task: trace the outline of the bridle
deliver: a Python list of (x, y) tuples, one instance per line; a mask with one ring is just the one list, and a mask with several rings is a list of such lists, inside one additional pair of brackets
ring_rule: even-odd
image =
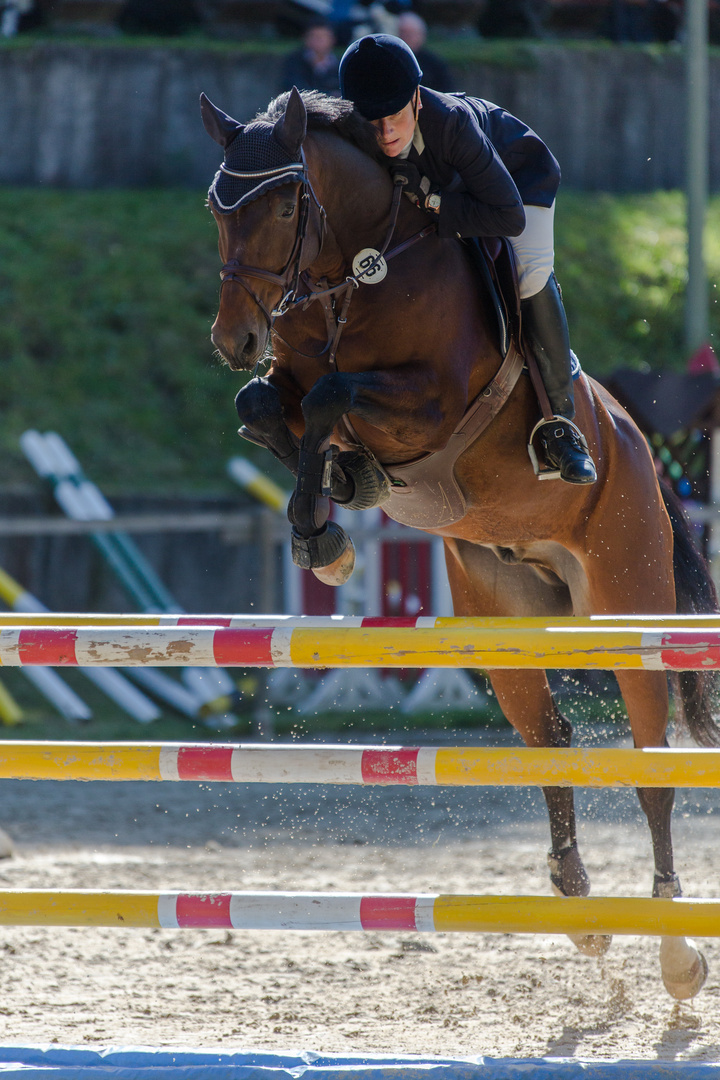
[[(319, 252), (324, 241), (326, 225), (326, 212), (316, 196), (310, 180), (304, 151), (301, 147), (301, 162), (291, 165), (257, 172), (242, 172), (231, 169), (223, 163), (220, 167), (222, 172), (234, 178), (260, 180), (278, 178), (286, 173), (288, 180), (296, 179), (299, 171), (301, 187), (299, 202), (300, 208), (296, 233), (292, 249), (284, 268), (277, 274), (261, 268), (244, 265), (236, 259), (229, 260), (220, 271), (222, 286), (230, 280), (240, 284), (249, 294), (263, 313), (269, 329), (273, 328), (274, 320), (284, 314), (296, 298), (300, 280), (301, 268), (307, 235), (311, 199), (315, 204), (319, 213), (320, 225), (317, 239)], [(269, 311), (261, 299), (244, 279), (254, 277), (268, 282), (280, 288), (282, 297), (278, 306)]]
[[(379, 265), (399, 254), (421, 239), (435, 231), (435, 224), (429, 225), (405, 241), (388, 251), (395, 230), (404, 183), (396, 177), (390, 212), (390, 220), (383, 245), (375, 258), (359, 272), (348, 276), (336, 286), (317, 287), (307, 276), (302, 266), (308, 232), (311, 201), (317, 207), (319, 218), (316, 259), (322, 249), (326, 233), (327, 215), (312, 186), (305, 154), (301, 147), (301, 162), (259, 172), (239, 172), (221, 164), (221, 170), (228, 175), (240, 179), (267, 179), (287, 175), (289, 180), (299, 177), (301, 186), (299, 201), (300, 209), (293, 247), (284, 268), (278, 273), (242, 264), (236, 259), (230, 259), (220, 270), (221, 288), (228, 282), (235, 282), (243, 287), (263, 313), (270, 331), (274, 331), (282, 341), (300, 355), (317, 359), (327, 353), (329, 363), (336, 366), (335, 357), (352, 297), (365, 278), (371, 278)], [(275, 321), (289, 311), (301, 305), (306, 308), (315, 300), (320, 301), (325, 314), (329, 338), (320, 353), (306, 354), (289, 344), (275, 328)], [(278, 305), (270, 310), (247, 282), (245, 278), (257, 278), (278, 287), (281, 292), (281, 299)], [(335, 311), (335, 299), (344, 292), (344, 298), (339, 314)], [(307, 291), (298, 296), (301, 281)], [(263, 362), (262, 357), (255, 366), (254, 376)]]

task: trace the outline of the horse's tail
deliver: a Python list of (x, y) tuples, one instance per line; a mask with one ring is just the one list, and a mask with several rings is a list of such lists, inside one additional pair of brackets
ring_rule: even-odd
[[(697, 547), (691, 525), (678, 498), (667, 484), (661, 482), (661, 492), (672, 526), (674, 545), (673, 564), (676, 595), (676, 610), (678, 614), (704, 614), (719, 613), (720, 609), (716, 589), (707, 564)], [(701, 746), (720, 746), (720, 728), (715, 718), (720, 709), (720, 671), (688, 671), (671, 673), (679, 722), (684, 722), (692, 738)]]

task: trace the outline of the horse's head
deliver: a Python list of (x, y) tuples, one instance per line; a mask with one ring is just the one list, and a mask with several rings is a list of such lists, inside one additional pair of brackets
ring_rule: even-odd
[(201, 113), (206, 130), (225, 150), (224, 160), (211, 185), (208, 200), (219, 229), (219, 250), (223, 263), (220, 307), (211, 333), (212, 341), (233, 370), (251, 369), (266, 348), (274, 312), (297, 286), (299, 273), (318, 255), (322, 233), (320, 208), (312, 200), (302, 146), (307, 130), (307, 112), (300, 94), (294, 89), (289, 95), (285, 111), (274, 124), (258, 120), (244, 126), (213, 105), (205, 95), (201, 96)]

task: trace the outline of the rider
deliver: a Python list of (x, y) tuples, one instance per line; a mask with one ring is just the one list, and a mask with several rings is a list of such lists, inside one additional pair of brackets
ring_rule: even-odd
[(553, 271), (553, 224), (555, 197), (561, 178), (557, 161), (539, 137), (517, 118), (490, 102), (460, 94), (443, 94), (421, 86), (422, 71), (412, 51), (401, 39), (379, 33), (361, 38), (350, 45), (340, 61), (340, 90), (377, 129), (380, 146), (387, 157), (402, 160), (390, 168), (407, 179), (405, 191), (414, 202), (438, 216), (438, 234), (442, 237), (508, 236), (513, 249), (518, 270), (523, 325), (531, 341), (555, 419), (541, 427), (539, 435), (547, 463), (560, 471), (561, 479), (579, 485), (596, 481), (596, 470), (581, 432), (571, 421), (574, 415), (572, 364), (567, 321), (559, 287)]

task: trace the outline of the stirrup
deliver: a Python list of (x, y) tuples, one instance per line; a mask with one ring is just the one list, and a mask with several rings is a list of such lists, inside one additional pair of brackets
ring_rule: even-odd
[[(550, 466), (543, 446), (544, 467), (541, 467), (535, 450), (534, 443), (536, 436), (543, 428), (558, 424), (563, 425), (567, 430), (567, 434), (577, 442), (579, 450), (585, 454), (594, 468), (586, 440), (581, 430), (569, 418), (556, 414), (549, 418), (544, 417), (536, 424), (531, 433), (528, 445), (528, 452), (538, 479), (564, 479), (561, 469)], [(586, 481), (567, 481), (573, 483), (583, 483)]]
[(573, 422), (555, 413), (551, 418), (541, 418), (533, 428), (528, 441), (527, 449), (535, 474), (539, 480), (552, 480), (561, 478), (561, 470), (547, 466), (543, 455), (543, 464), (541, 464), (536, 451), (534, 443), (537, 435), (544, 426), (554, 423), (561, 423), (566, 424), (574, 430), (580, 438), (584, 438), (579, 429)]

